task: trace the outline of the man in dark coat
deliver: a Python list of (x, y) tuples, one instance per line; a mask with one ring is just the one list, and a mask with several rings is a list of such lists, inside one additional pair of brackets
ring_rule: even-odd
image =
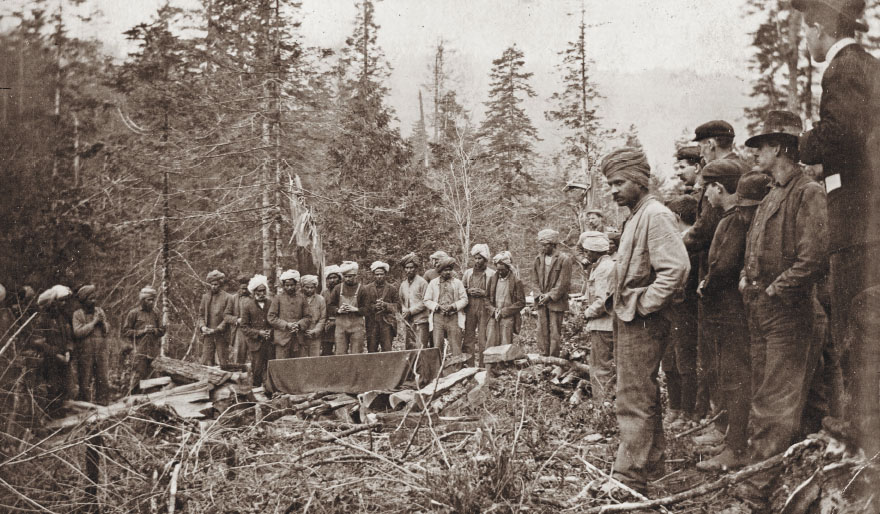
[(102, 308), (95, 304), (96, 287), (92, 285), (86, 285), (79, 288), (76, 295), (83, 307), (75, 311), (72, 318), (73, 331), (79, 356), (78, 361), (78, 368), (79, 388), (78, 399), (82, 401), (92, 401), (91, 392), (91, 382), (94, 377), (94, 401), (101, 405), (106, 405), (109, 399), (109, 341), (106, 337), (109, 333), (109, 323)]
[(805, 12), (807, 45), (813, 60), (828, 63), (822, 78), (822, 95), (820, 103), (820, 119), (800, 140), (801, 162), (822, 165), (828, 205), (830, 266), (831, 274), (831, 325), (834, 344), (843, 349), (848, 329), (852, 337), (850, 362), (855, 369), (846, 370), (852, 375), (852, 400), (848, 416), (857, 424), (861, 446), (871, 455), (880, 450), (880, 393), (877, 376), (880, 365), (880, 345), (876, 345), (876, 335), (880, 330), (880, 261), (875, 257), (880, 249), (880, 147), (880, 62), (854, 40), (855, 31), (867, 31), (867, 26), (859, 20), (866, 5), (863, 0), (793, 0), (792, 7)]
[(241, 322), (241, 312), (244, 301), (250, 294), (247, 288), (251, 276), (241, 274), (238, 278), (239, 290), (234, 294), (225, 314), (227, 325), (231, 327), (230, 342), (232, 346), (231, 353), (232, 360), (238, 364), (246, 364), (248, 352), (247, 347), (246, 338), (240, 328)]
[(396, 335), (397, 323), (396, 315), (398, 308), (398, 286), (387, 281), (387, 275), (390, 270), (390, 265), (381, 261), (375, 261), (371, 266), (371, 271), (374, 276), (374, 281), (366, 286), (365, 290), (368, 298), (365, 318), (367, 350), (371, 353), (379, 351), (391, 351), (393, 339)]
[(271, 302), (267, 299), (268, 281), (264, 275), (256, 275), (249, 281), (248, 288), (251, 295), (244, 299), (241, 315), (241, 329), (245, 335), (251, 362), (252, 383), (253, 387), (259, 387), (263, 385), (268, 362), (274, 355), (272, 336), (272, 327), (267, 319)]
[[(753, 462), (759, 462), (785, 450), (798, 432), (807, 390), (818, 356), (818, 347), (813, 341), (813, 297), (816, 285), (826, 266), (828, 233), (825, 195), (820, 185), (808, 178), (798, 166), (797, 134), (801, 132), (801, 120), (796, 114), (783, 111), (770, 111), (762, 132), (745, 143), (756, 150), (757, 168), (772, 177), (772, 188), (759, 206), (747, 236), (744, 265), (739, 285), (748, 310), (751, 345), (752, 404), (749, 415), (750, 457)], [(741, 488), (753, 499), (766, 497), (772, 476), (760, 475)]]
[(221, 366), (226, 365), (229, 352), (228, 348), (229, 338), (227, 331), (228, 327), (225, 316), (232, 302), (232, 295), (221, 289), (226, 275), (216, 269), (207, 274), (206, 280), (210, 290), (202, 295), (199, 310), (199, 329), (203, 337), (202, 345), (201, 364), (208, 366), (213, 366), (216, 360)]
[(519, 333), (521, 326), (521, 312), (525, 305), (525, 291), (522, 282), (514, 271), (511, 254), (507, 251), (503, 251), (492, 258), (497, 271), (489, 279), (487, 287), (487, 303), (485, 307), (489, 318), (487, 326), (487, 347), (502, 345), (513, 344), (514, 334)]
[(560, 355), (563, 318), (569, 307), (569, 299), (568, 295), (571, 281), (571, 261), (569, 255), (558, 252), (559, 233), (552, 229), (543, 229), (538, 234), (537, 240), (541, 247), (541, 252), (535, 259), (533, 269), (533, 277), (540, 293), (535, 299), (535, 306), (538, 316), (538, 329), (537, 340), (539, 348), (542, 354), (556, 357)]
[(138, 388), (140, 380), (147, 379), (150, 373), (152, 360), (161, 353), (161, 338), (165, 332), (165, 328), (162, 324), (160, 315), (154, 309), (157, 293), (154, 288), (148, 286), (141, 289), (139, 296), (139, 305), (133, 309), (129, 311), (121, 327), (121, 337), (132, 343), (133, 352), (131, 381), (129, 389), (133, 392)]

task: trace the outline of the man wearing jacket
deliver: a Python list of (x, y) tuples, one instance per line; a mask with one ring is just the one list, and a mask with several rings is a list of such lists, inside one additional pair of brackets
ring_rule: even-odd
[(365, 286), (368, 300), (367, 314), (365, 318), (367, 347), (368, 352), (372, 353), (380, 351), (391, 351), (393, 340), (396, 335), (397, 323), (396, 314), (398, 306), (398, 288), (393, 284), (387, 282), (387, 275), (390, 270), (390, 265), (381, 261), (374, 261), (370, 267), (375, 281)]
[(270, 304), (267, 295), (269, 287), (267, 277), (258, 274), (251, 278), (248, 285), (250, 296), (243, 301), (241, 316), (241, 329), (246, 338), (247, 346), (251, 361), (252, 387), (262, 387), (268, 363), (273, 354), (272, 333), (272, 327), (268, 321), (268, 315)]
[(538, 346), (542, 354), (550, 356), (558, 357), (561, 349), (561, 341), (563, 317), (569, 308), (569, 301), (568, 296), (571, 278), (571, 261), (569, 256), (558, 251), (559, 233), (552, 229), (543, 229), (538, 234), (537, 240), (541, 247), (541, 253), (536, 257), (533, 267), (533, 277), (540, 293), (535, 299), (535, 306), (538, 317), (538, 329), (537, 338)]
[(334, 355), (335, 341), (335, 329), (336, 313), (329, 308), (331, 295), (336, 286), (342, 281), (342, 276), (337, 265), (329, 265), (324, 268), (325, 282), (325, 290), (321, 293), (325, 301), (326, 316), (323, 331), (321, 346), (321, 355), (324, 356)]
[(240, 328), (241, 322), (241, 312), (244, 301), (250, 294), (247, 287), (251, 277), (242, 274), (238, 279), (239, 289), (236, 294), (234, 294), (225, 314), (227, 325), (231, 327), (230, 342), (232, 346), (231, 356), (235, 363), (240, 364), (246, 364), (248, 353), (246, 339)]
[(594, 402), (599, 406), (607, 399), (613, 398), (614, 392), (613, 332), (612, 318), (605, 308), (605, 303), (612, 290), (614, 276), (615, 262), (614, 258), (608, 254), (610, 247), (608, 236), (600, 231), (589, 231), (581, 234), (580, 243), (586, 254), (587, 260), (593, 264), (587, 283), (589, 301), (583, 315), (587, 321), (586, 327), (590, 335), (590, 379)]
[(671, 211), (648, 193), (650, 167), (644, 153), (636, 148), (622, 147), (606, 155), (600, 163), (600, 169), (607, 179), (615, 202), (629, 208), (631, 213), (624, 226), (615, 267), (613, 306), (617, 319), (614, 354), (617, 367), (617, 417), (620, 430), (620, 442), (614, 466), (615, 477), (639, 491), (645, 491), (649, 475), (663, 472), (665, 444), (662, 422), (659, 385), (657, 380), (660, 364), (667, 342), (669, 323), (663, 312), (677, 296), (681, 298), (690, 267), (688, 255)]
[(97, 306), (95, 301), (96, 289), (95, 285), (86, 285), (79, 288), (76, 295), (83, 307), (75, 311), (72, 318), (73, 336), (77, 340), (79, 387), (78, 399), (82, 401), (92, 401), (91, 381), (94, 377), (94, 402), (101, 405), (106, 405), (109, 399), (109, 349), (107, 337), (109, 333), (109, 323), (102, 308)]
[(199, 330), (203, 337), (202, 348), (201, 364), (212, 367), (215, 363), (215, 355), (218, 363), (222, 366), (227, 364), (229, 342), (225, 314), (230, 307), (233, 296), (222, 290), (222, 284), (226, 275), (216, 269), (207, 274), (206, 281), (211, 289), (202, 296), (199, 309)]
[(861, 445), (870, 456), (880, 451), (880, 390), (877, 373), (880, 368), (880, 347), (876, 343), (876, 334), (880, 332), (880, 266), (876, 257), (880, 249), (880, 127), (880, 62), (854, 40), (855, 31), (867, 31), (867, 26), (859, 21), (865, 6), (864, 0), (793, 0), (792, 7), (805, 12), (807, 46), (813, 59), (828, 64), (822, 78), (820, 119), (800, 140), (801, 162), (822, 165), (827, 199), (830, 242), (831, 298), (831, 326), (834, 345), (845, 349), (844, 340), (848, 331), (852, 337), (850, 362), (853, 366), (852, 399), (848, 416), (856, 425)]
[(273, 327), (274, 359), (282, 359), (305, 356), (302, 346), (300, 335), (310, 327), (310, 320), (305, 305), (304, 298), (296, 289), (301, 275), (295, 270), (286, 270), (280, 277), (284, 292), (275, 296), (272, 300), (267, 317), (269, 324)]
[(157, 295), (157, 290), (147, 285), (139, 291), (139, 306), (129, 311), (121, 328), (121, 337), (132, 343), (133, 350), (132, 359), (132, 372), (129, 390), (132, 392), (139, 388), (139, 381), (148, 378), (150, 373), (152, 360), (161, 353), (161, 338), (165, 333), (166, 328), (162, 325), (161, 317), (154, 307)]
[(463, 346), (463, 352), (471, 355), (468, 365), (474, 365), (474, 357), (476, 354), (479, 365), (483, 365), (482, 352), (486, 349), (487, 327), (489, 317), (487, 306), (487, 290), (488, 282), (495, 273), (493, 269), (487, 267), (490, 257), (488, 244), (475, 244), (471, 250), (471, 254), (474, 258), (474, 266), (465, 271), (462, 278), (468, 297), (468, 304), (465, 310), (466, 319)]
[(453, 276), (453, 269), (456, 261), (449, 256), (438, 260), (436, 268), (440, 275), (429, 283), (425, 295), (424, 303), (430, 313), (429, 320), (429, 328), (433, 333), (433, 339), (434, 347), (443, 349), (444, 339), (448, 341), (451, 355), (460, 355), (462, 351), (461, 343), (462, 339), (462, 332), (465, 327), (465, 317), (464, 310), (468, 303), (467, 293), (462, 282)]
[(406, 277), (400, 284), (398, 294), (402, 318), (400, 331), (404, 334), (405, 350), (429, 347), (433, 342), (429, 339), (428, 320), (428, 311), (424, 303), (424, 297), (428, 284), (426, 280), (418, 274), (419, 260), (415, 253), (410, 253), (402, 258), (400, 262), (404, 269)]
[(525, 289), (522, 282), (514, 271), (511, 255), (509, 251), (504, 251), (493, 257), (493, 262), (496, 268), (495, 273), (488, 281), (486, 310), (489, 319), (487, 325), (487, 347), (513, 344), (514, 334), (519, 333), (522, 324), (521, 312), (525, 305)]

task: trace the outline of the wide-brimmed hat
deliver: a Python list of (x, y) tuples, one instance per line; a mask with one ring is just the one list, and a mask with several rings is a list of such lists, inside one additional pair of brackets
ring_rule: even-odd
[(867, 24), (859, 20), (863, 13), (865, 8), (865, 4), (864, 0), (792, 0), (792, 7), (800, 11), (806, 11), (811, 5), (818, 5), (827, 7), (846, 18), (852, 23), (855, 30), (863, 32), (867, 32), (868, 28)]
[(781, 139), (783, 140), (793, 138), (796, 143), (803, 130), (803, 125), (800, 116), (790, 111), (775, 110), (768, 113), (760, 133), (751, 137), (745, 141), (745, 145), (753, 148), (757, 148), (761, 142), (767, 139)]

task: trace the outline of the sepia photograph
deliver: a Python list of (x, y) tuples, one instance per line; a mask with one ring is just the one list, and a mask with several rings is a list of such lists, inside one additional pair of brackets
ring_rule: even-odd
[(563, 513), (880, 514), (880, 218), (880, 0), (1, 0), (0, 5), (0, 392), (0, 513)]

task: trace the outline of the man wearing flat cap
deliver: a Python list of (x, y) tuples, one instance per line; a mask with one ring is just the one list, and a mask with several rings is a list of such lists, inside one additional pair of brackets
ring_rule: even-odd
[(238, 277), (239, 290), (232, 297), (232, 301), (228, 304), (225, 316), (227, 326), (231, 327), (230, 333), (231, 353), (231, 359), (238, 364), (246, 364), (248, 351), (245, 336), (241, 329), (241, 314), (244, 301), (250, 294), (247, 288), (251, 276), (243, 274)]
[[(109, 399), (109, 346), (106, 338), (109, 332), (109, 324), (102, 308), (96, 305), (96, 287), (92, 285), (86, 285), (79, 288), (76, 294), (82, 307), (73, 313), (72, 324), (78, 357), (79, 390), (78, 399), (82, 401), (95, 402), (101, 405), (106, 405)], [(91, 383), (94, 377), (94, 401), (92, 395)]]
[(699, 145), (693, 145), (689, 146), (683, 145), (678, 148), (675, 155), (676, 159), (674, 166), (674, 175), (681, 181), (682, 187), (683, 194), (692, 194), (695, 190), (697, 177), (699, 172), (702, 159)]
[[(772, 178), (772, 187), (757, 209), (747, 236), (744, 265), (739, 285), (748, 311), (751, 338), (752, 402), (749, 416), (751, 461), (758, 462), (785, 450), (797, 435), (805, 401), (805, 394), (818, 358), (818, 346), (812, 337), (814, 288), (826, 268), (828, 240), (825, 194), (820, 185), (805, 176), (798, 164), (798, 135), (802, 129), (800, 117), (788, 111), (771, 111), (767, 116), (761, 133), (747, 140), (745, 145), (755, 149), (757, 168)], [(769, 484), (770, 476), (760, 476), (750, 480), (749, 488), (762, 489)], [(762, 497), (768, 491), (755, 491), (755, 497)]]
[(406, 350), (429, 347), (431, 343), (428, 328), (428, 310), (424, 303), (424, 297), (428, 284), (426, 280), (418, 274), (419, 258), (415, 253), (409, 253), (401, 259), (400, 263), (403, 267), (406, 277), (399, 285), (399, 301), (402, 318), (400, 331), (405, 334), (404, 339)]
[(306, 309), (303, 296), (296, 290), (300, 277), (299, 271), (290, 269), (282, 273), (280, 277), (283, 289), (282, 293), (275, 296), (272, 300), (267, 316), (268, 321), (273, 329), (274, 359), (282, 359), (306, 356), (300, 335), (310, 327), (310, 319)]
[[(804, 12), (807, 46), (813, 60), (827, 64), (821, 83), (820, 118), (800, 139), (800, 160), (806, 164), (822, 164), (828, 206), (831, 283), (831, 327), (834, 344), (841, 348), (849, 346), (851, 354), (852, 398), (848, 416), (856, 425), (861, 445), (871, 456), (880, 450), (880, 388), (876, 373), (880, 366), (880, 347), (876, 343), (876, 335), (880, 330), (880, 264), (876, 256), (880, 250), (880, 112), (880, 62), (855, 41), (855, 32), (867, 32), (867, 25), (858, 19), (864, 15), (865, 2), (861, 0), (794, 0), (791, 6)], [(853, 342), (844, 346), (844, 340), (849, 336)]]
[(561, 349), (562, 326), (564, 315), (569, 309), (568, 293), (570, 288), (572, 263), (569, 256), (560, 252), (557, 248), (560, 238), (559, 232), (550, 228), (539, 231), (537, 241), (541, 247), (541, 253), (536, 257), (533, 267), (533, 279), (540, 293), (535, 299), (535, 309), (538, 316), (538, 327), (537, 340), (539, 349), (543, 355), (558, 357)]
[(586, 255), (587, 261), (593, 264), (587, 281), (588, 303), (583, 315), (587, 321), (586, 328), (589, 332), (590, 342), (590, 379), (594, 402), (598, 405), (613, 398), (615, 389), (615, 379), (613, 365), (613, 319), (604, 304), (612, 292), (615, 266), (614, 258), (609, 254), (610, 243), (606, 233), (597, 231), (589, 231), (582, 234), (580, 243)]
[(165, 333), (165, 327), (162, 322), (161, 317), (155, 309), (157, 290), (150, 286), (140, 289), (138, 306), (129, 311), (121, 327), (121, 337), (132, 344), (132, 371), (129, 389), (131, 393), (138, 389), (140, 380), (149, 378), (152, 360), (160, 355), (161, 349), (161, 338)]
[(371, 353), (379, 351), (391, 351), (393, 339), (396, 335), (398, 296), (397, 286), (387, 281), (387, 275), (390, 270), (390, 265), (381, 261), (374, 261), (370, 267), (375, 281), (365, 286), (368, 307), (366, 317), (367, 343), (367, 350)]
[(487, 345), (492, 346), (514, 344), (514, 334), (519, 333), (521, 326), (521, 312), (525, 305), (525, 289), (513, 266), (512, 257), (509, 251), (504, 251), (494, 256), (495, 273), (489, 280), (487, 286), (488, 295), (486, 308), (489, 315), (489, 321), (487, 325)]
[(661, 360), (667, 344), (670, 326), (664, 312), (676, 297), (681, 297), (690, 267), (688, 255), (677, 227), (675, 215), (649, 193), (650, 167), (644, 153), (637, 148), (623, 147), (608, 153), (600, 163), (600, 169), (608, 181), (612, 196), (618, 205), (628, 207), (631, 213), (624, 226), (615, 269), (613, 308), (617, 318), (614, 354), (617, 371), (617, 417), (620, 430), (620, 443), (614, 465), (615, 477), (639, 491), (645, 491), (648, 477), (663, 472), (665, 444), (663, 432), (659, 385), (657, 379)]
[(207, 274), (206, 281), (209, 286), (209, 291), (203, 294), (200, 304), (198, 328), (203, 337), (202, 346), (201, 364), (208, 366), (213, 366), (216, 360), (221, 366), (226, 365), (229, 352), (228, 345), (229, 341), (227, 331), (228, 326), (225, 317), (226, 312), (232, 303), (232, 295), (223, 290), (222, 286), (225, 279), (225, 274), (216, 269)]
[(461, 343), (462, 339), (462, 332), (465, 327), (465, 309), (468, 303), (467, 293), (462, 281), (453, 276), (455, 260), (449, 257), (439, 259), (436, 268), (440, 275), (429, 283), (425, 293), (424, 303), (430, 313), (429, 318), (429, 328), (432, 332), (434, 347), (443, 349), (444, 340), (449, 342), (449, 351), (451, 355), (460, 355), (462, 351)]
[(462, 280), (468, 295), (468, 304), (465, 310), (466, 319), (463, 346), (463, 352), (471, 355), (468, 365), (473, 366), (475, 354), (480, 367), (483, 366), (483, 352), (486, 348), (487, 328), (489, 313), (487, 308), (488, 282), (495, 273), (493, 269), (487, 267), (490, 257), (488, 244), (475, 244), (471, 250), (471, 254), (474, 258), (474, 266), (466, 270), (463, 275)]

